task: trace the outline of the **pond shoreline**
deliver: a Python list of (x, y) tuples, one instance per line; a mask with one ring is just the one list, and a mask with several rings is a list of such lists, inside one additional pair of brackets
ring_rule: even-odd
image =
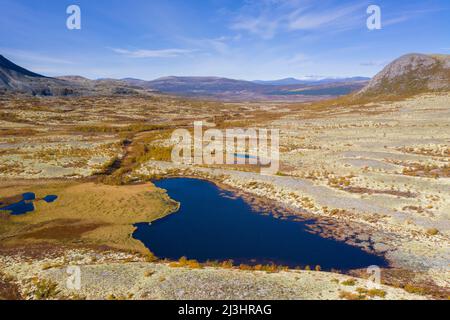
[[(116, 247), (110, 247), (95, 245), (81, 244), (74, 246), (70, 246), (64, 249), (62, 245), (55, 243), (48, 243), (45, 252), (49, 252), (53, 250), (58, 250), (59, 253), (54, 256), (56, 257), (60, 257), (55, 263), (51, 262), (53, 258), (45, 257), (43, 256), (49, 256), (43, 252), (42, 248), (34, 249), (34, 245), (22, 247), (18, 244), (11, 244), (3, 249), (10, 248), (6, 251), (11, 251), (10, 253), (6, 252), (0, 252), (0, 259), (8, 265), (8, 259), (15, 259), (24, 254), (29, 254), (33, 256), (38, 266), (34, 270), (33, 272), (41, 273), (43, 269), (41, 269), (40, 265), (47, 265), (52, 263), (57, 266), (62, 257), (67, 256), (67, 250), (85, 250), (81, 248), (91, 248), (88, 250), (94, 250), (93, 258), (89, 264), (95, 268), (100, 267), (99, 262), (101, 261), (96, 261), (98, 255), (103, 255), (104, 252), (111, 251), (115, 252), (118, 254), (126, 254), (130, 252), (129, 250), (122, 250)], [(404, 284), (411, 280), (401, 278), (401, 274), (404, 274), (408, 270), (396, 269), (392, 269), (392, 272), (397, 272), (399, 276), (395, 273), (393, 280), (386, 283), (387, 284), (395, 284), (397, 282)], [(192, 176), (192, 178), (208, 181), (219, 186), (223, 185), (225, 189), (241, 194), (246, 192), (245, 191), (237, 190), (219, 182), (211, 181), (211, 179), (205, 179), (204, 177)], [(2, 181), (2, 184), (10, 185), (12, 184), (21, 186), (27, 185), (31, 181), (21, 180), (9, 180), (7, 181)], [(19, 261), (15, 262), (9, 261), (11, 269), (11, 274), (16, 274), (16, 270), (21, 270), (21, 264)], [(89, 288), (86, 293), (88, 297), (104, 298), (111, 289), (105, 288), (102, 292), (103, 296), (93, 296), (91, 295), (98, 291), (93, 290), (91, 293)], [(138, 258), (142, 261), (146, 261), (146, 255), (141, 251), (137, 251), (132, 255)], [(41, 180), (41, 184), (47, 182), (57, 183), (58, 184), (65, 181), (62, 179), (45, 179), (45, 181)], [(330, 274), (331, 279), (339, 277), (337, 273), (323, 272), (321, 273), (314, 273), (318, 276)], [(101, 267), (107, 270), (113, 267), (112, 262), (104, 262)], [(167, 265), (164, 261), (159, 261), (156, 263), (149, 263), (147, 267), (152, 268), (151, 266)], [(276, 206), (276, 202), (270, 201), (266, 199), (260, 199), (269, 205)], [(352, 272), (353, 277), (364, 277), (365, 270), (361, 270), (361, 275), (353, 274)], [(195, 275), (202, 271), (196, 270), (189, 271), (187, 269), (186, 272), (191, 272)], [(175, 209), (171, 212), (167, 212), (164, 216), (167, 216), (176, 211)], [(76, 181), (72, 180), (73, 183), (82, 181), (82, 179), (75, 179)], [(26, 258), (25, 267), (30, 258)], [(390, 271), (383, 269), (383, 274)], [(218, 272), (223, 269), (214, 268)], [(171, 177), (180, 178), (180, 176), (175, 176), (171, 175)], [(39, 181), (33, 180), (33, 185)], [(244, 272), (236, 270), (237, 274)], [(251, 195), (250, 198), (255, 198), (256, 196)], [(129, 264), (131, 267), (134, 263), (130, 262)], [(428, 285), (424, 284), (422, 285), (428, 288)], [(258, 274), (263, 274), (260, 272), (255, 272)], [(39, 256), (34, 257), (37, 253)], [(43, 273), (42, 276), (47, 277)], [(18, 279), (22, 279), (18, 275)], [(124, 291), (127, 289), (124, 286)], [(322, 217), (315, 217), (319, 219)]]
[[(321, 265), (326, 268), (348, 270), (361, 268), (376, 264), (388, 269), (389, 264), (385, 257), (331, 237), (324, 237), (315, 230), (317, 222), (313, 216), (300, 216), (294, 212), (283, 211), (274, 203), (264, 202), (264, 207), (259, 203), (255, 204), (254, 197), (251, 202), (242, 192), (231, 191), (212, 181), (195, 177), (173, 177), (152, 181), (158, 188), (166, 190), (170, 198), (181, 203), (181, 216), (167, 216), (166, 220), (153, 220), (151, 224), (144, 222), (134, 225), (137, 229), (132, 236), (143, 243), (150, 251), (160, 258), (172, 260), (176, 260), (183, 256), (203, 262), (210, 260), (225, 261), (231, 259), (243, 263), (254, 261), (266, 264), (274, 263), (294, 267), (312, 265)], [(227, 235), (228, 230), (233, 230), (231, 237)], [(243, 241), (240, 246), (237, 238)], [(276, 211), (273, 215), (273, 207)]]
[[(364, 288), (368, 281), (362, 277), (331, 272), (293, 270), (273, 272), (242, 270), (236, 267), (229, 269), (214, 267), (204, 267), (197, 269), (185, 267), (172, 267), (170, 263), (158, 262), (147, 262), (141, 257), (129, 253), (91, 248), (59, 248), (56, 254), (44, 254), (41, 248), (34, 248), (39, 255), (31, 258), (24, 253), (33, 248), (28, 247), (14, 254), (0, 250), (0, 267), (10, 286), (15, 286), (17, 293), (16, 299), (38, 300), (34, 294), (37, 284), (44, 280), (51, 281), (61, 290), (50, 298), (55, 299), (88, 300), (122, 299), (143, 300), (175, 299), (240, 300), (268, 299), (277, 300), (293, 299), (297, 300), (314, 299), (345, 299), (342, 293), (357, 293), (356, 288)], [(381, 289), (384, 297), (375, 297), (367, 296), (367, 299), (397, 300), (402, 299), (427, 299), (431, 297), (409, 293), (400, 288), (382, 284)], [(67, 289), (67, 266), (79, 266), (83, 275), (83, 284), (80, 290)], [(354, 287), (342, 284), (350, 281), (355, 282)], [(114, 274), (114, 277), (102, 277), (103, 274)], [(31, 273), (35, 278), (30, 278)]]
[[(387, 256), (385, 251), (380, 251), (375, 248), (372, 242), (367, 246), (362, 246), (352, 241), (350, 236), (355, 234), (346, 232), (354, 229), (348, 225), (341, 229), (340, 221), (324, 216), (313, 214), (305, 209), (291, 208), (279, 201), (264, 198), (261, 196), (247, 192), (241, 189), (231, 186), (216, 178), (190, 174), (184, 175), (177, 175), (169, 174), (161, 177), (162, 178), (147, 180), (152, 183), (155, 181), (176, 178), (186, 178), (195, 179), (212, 183), (220, 189), (233, 193), (236, 197), (240, 197), (255, 210), (265, 210), (270, 211), (271, 216), (278, 219), (293, 218), (299, 221), (308, 221), (313, 223), (309, 224), (311, 233), (316, 234), (324, 238), (340, 241), (359, 248), (368, 253), (377, 255), (385, 259), (388, 263), (388, 268), (395, 267), (395, 263)], [(277, 215), (272, 214), (273, 211), (277, 212)], [(361, 229), (361, 224), (357, 226)], [(368, 228), (366, 232), (371, 232)]]

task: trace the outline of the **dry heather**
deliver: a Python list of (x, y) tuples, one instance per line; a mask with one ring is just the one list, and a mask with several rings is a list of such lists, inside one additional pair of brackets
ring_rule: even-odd
[[(253, 198), (262, 198), (282, 204), (298, 214), (308, 213), (318, 218), (318, 232), (386, 255), (393, 266), (416, 271), (435, 285), (447, 290), (450, 286), (448, 264), (450, 260), (450, 196), (449, 189), (450, 94), (436, 93), (389, 101), (378, 99), (377, 103), (347, 98), (309, 104), (263, 103), (228, 103), (193, 101), (161, 96), (146, 97), (26, 98), (20, 99), (0, 97), (0, 198), (15, 196), (25, 191), (35, 191), (39, 197), (51, 194), (59, 195), (58, 202), (47, 204), (37, 201), (35, 213), (19, 217), (0, 216), (2, 244), (17, 245), (44, 241), (56, 245), (105, 245), (122, 249), (142, 250), (142, 245), (130, 238), (133, 223), (153, 220), (174, 209), (174, 204), (163, 194), (149, 185), (129, 185), (153, 177), (168, 175), (195, 175), (213, 180), (238, 190), (243, 190)], [(257, 168), (246, 166), (174, 166), (169, 160), (171, 131), (176, 128), (191, 128), (194, 119), (215, 123), (218, 128), (239, 127), (279, 128), (281, 133), (281, 166), (276, 176), (260, 176)], [(367, 293), (353, 291), (344, 297), (355, 297)], [(59, 182), (42, 179), (59, 178)]]

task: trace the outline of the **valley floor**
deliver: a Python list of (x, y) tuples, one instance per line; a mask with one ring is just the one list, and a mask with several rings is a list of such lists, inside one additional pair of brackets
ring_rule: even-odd
[[(8, 197), (33, 189), (37, 192), (55, 179), (68, 183), (126, 184), (163, 176), (195, 176), (211, 180), (239, 192), (255, 205), (267, 205), (267, 201), (283, 207), (291, 214), (312, 216), (319, 219), (315, 231), (385, 255), (395, 270), (386, 272), (385, 283), (440, 298), (450, 297), (450, 168), (450, 93), (423, 95), (397, 102), (381, 102), (349, 106), (320, 104), (234, 103), (193, 102), (164, 98), (40, 99), (4, 99), (0, 101), (0, 155), (1, 198)], [(284, 272), (273, 274), (233, 270), (173, 268), (161, 263), (121, 262), (112, 257), (110, 261), (85, 263), (87, 298), (105, 298), (115, 291), (119, 297), (152, 298), (204, 298), (211, 292), (211, 298), (221, 298), (218, 291), (183, 287), (183, 283), (206, 283), (198, 279), (209, 279), (216, 282), (226, 298), (331, 298), (344, 297), (343, 290), (355, 293), (356, 288), (343, 288), (340, 284), (347, 276), (318, 272)], [(70, 239), (35, 232), (50, 227), (60, 227), (69, 216), (53, 217), (51, 209), (38, 207), (35, 213), (48, 212), (40, 218), (7, 217), (0, 220), (2, 248), (0, 260), (6, 278), (11, 277), (22, 293), (33, 276), (51, 279), (62, 284), (63, 267), (40, 270), (47, 257), (23, 260), (13, 249), (27, 243), (66, 244), (88, 247), (110, 246), (142, 252), (141, 248), (130, 236), (130, 221), (123, 218), (133, 207), (136, 199), (140, 199), (140, 208), (145, 208), (153, 201), (160, 209), (153, 211), (145, 218), (150, 220), (174, 210), (174, 204), (162, 195), (148, 198), (137, 190), (135, 195), (125, 194), (96, 216), (95, 207), (89, 211), (92, 216), (81, 215), (75, 224), (89, 223), (93, 230), (82, 230)], [(217, 128), (252, 127), (281, 129), (281, 170), (276, 176), (262, 176), (253, 166), (175, 166), (170, 162), (171, 132), (178, 127), (191, 128), (194, 120), (217, 124)], [(101, 239), (106, 224), (121, 226), (120, 238)], [(95, 283), (93, 274), (113, 272), (111, 289), (103, 282)], [(386, 298), (414, 298), (401, 289), (387, 289)], [(91, 195), (90, 203), (106, 203), (104, 195)], [(126, 285), (131, 275), (142, 274), (133, 282), (133, 289), (127, 290)], [(116, 245), (124, 236), (128, 238), (124, 247)], [(63, 249), (57, 260), (72, 253)], [(155, 274), (144, 278), (147, 268)]]

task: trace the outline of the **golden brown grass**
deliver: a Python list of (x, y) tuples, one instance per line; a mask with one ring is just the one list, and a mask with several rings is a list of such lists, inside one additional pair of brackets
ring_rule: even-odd
[(350, 300), (368, 300), (368, 298), (385, 298), (387, 293), (383, 290), (379, 289), (375, 289), (357, 288), (355, 294), (354, 292), (342, 291), (340, 292), (339, 296), (341, 299)]
[(203, 268), (202, 264), (201, 264), (196, 260), (192, 259), (188, 259), (185, 257), (181, 257), (178, 261), (169, 263), (169, 266), (175, 268), (179, 268), (183, 267), (193, 269), (199, 269)]
[(28, 192), (35, 192), (38, 198), (51, 194), (57, 195), (58, 199), (52, 203), (47, 203), (43, 201), (35, 201), (35, 211), (25, 215), (17, 216), (11, 216), (5, 224), (4, 233), (2, 232), (3, 244), (16, 244), (42, 242), (105, 245), (120, 249), (124, 249), (148, 253), (142, 243), (130, 237), (134, 229), (133, 224), (141, 222), (150, 222), (176, 210), (177, 205), (165, 194), (151, 184), (132, 185), (125, 187), (91, 183), (61, 183), (37, 183), (28, 187), (23, 186), (0, 188), (0, 193), (6, 196)]
[(348, 292), (346, 291), (341, 291), (339, 295), (339, 296), (341, 299), (350, 300), (367, 300), (367, 298), (366, 296), (359, 293)]
[(352, 286), (356, 285), (356, 280), (354, 279), (350, 279), (343, 281), (341, 284), (345, 286)]

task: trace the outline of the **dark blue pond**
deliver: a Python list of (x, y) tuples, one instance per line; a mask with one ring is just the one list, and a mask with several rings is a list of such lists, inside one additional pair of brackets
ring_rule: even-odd
[(137, 224), (137, 229), (133, 236), (144, 243), (157, 257), (175, 260), (183, 256), (203, 262), (210, 260), (224, 260), (231, 259), (236, 263), (263, 264), (274, 263), (292, 267), (310, 265), (319, 265), (326, 270), (334, 269), (346, 270), (366, 267), (371, 265), (388, 266), (384, 259), (342, 242), (324, 238), (307, 232), (306, 222), (277, 219), (270, 215), (257, 214), (242, 198), (231, 198), (233, 194), (220, 189), (210, 182), (186, 178), (173, 178), (154, 182), (157, 186), (167, 190), (170, 197), (182, 204), (178, 212), (154, 222), (150, 225), (146, 223)]
[[(11, 215), (20, 215), (25, 214), (31, 212), (35, 210), (33, 202), (37, 199), (34, 193), (25, 193), (23, 194), (22, 195), (22, 200), (20, 200), (20, 201), (3, 207), (0, 207), (0, 210), (5, 211), (9, 211)], [(57, 198), (57, 196), (55, 195), (49, 195), (41, 199), (48, 203), (54, 202)], [(1, 202), (0, 205), (1, 206)]]
[(45, 196), (43, 199), (45, 202), (50, 203), (55, 202), (58, 197), (55, 195), (47, 195), (49, 196)]
[(245, 154), (239, 154), (235, 153), (235, 155), (234, 153), (235, 157), (243, 159), (257, 159), (257, 157), (251, 155)]

